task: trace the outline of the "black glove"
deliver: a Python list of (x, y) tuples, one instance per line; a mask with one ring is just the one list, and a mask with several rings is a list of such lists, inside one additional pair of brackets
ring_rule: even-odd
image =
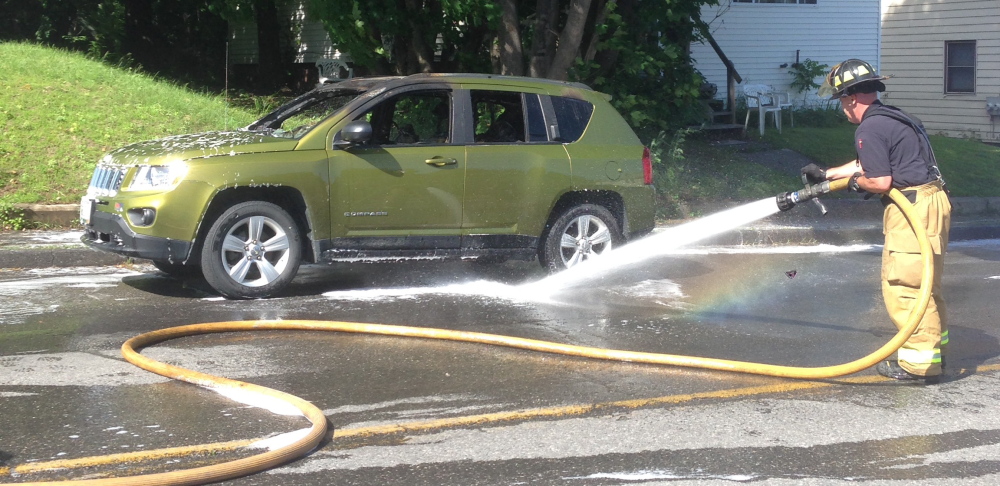
[(826, 180), (826, 170), (811, 162), (810, 164), (801, 168), (801, 172), (804, 176), (807, 182), (811, 184), (814, 184), (822, 182)]
[(857, 181), (862, 175), (861, 173), (856, 173), (851, 176), (846, 190), (859, 193), (866, 193), (866, 191), (860, 187)]

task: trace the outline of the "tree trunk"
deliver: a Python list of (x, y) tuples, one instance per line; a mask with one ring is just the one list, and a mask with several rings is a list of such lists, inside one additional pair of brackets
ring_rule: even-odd
[(580, 47), (588, 15), (590, 10), (591, 0), (572, 0), (565, 27), (559, 35), (558, 40), (558, 47), (547, 73), (546, 77), (551, 79), (568, 80), (568, 71), (580, 53)]
[(500, 73), (506, 75), (522, 76), (524, 72), (523, 48), (520, 33), (520, 28), (517, 9), (516, 0), (501, 0), (502, 12), (501, 24), (497, 34), (499, 51)]
[[(416, 0), (405, 0), (405, 7), (408, 14), (408, 24), (410, 28), (410, 42), (407, 48), (408, 55), (413, 65), (407, 68), (409, 72), (421, 72), (426, 73), (433, 72), (434, 51), (426, 42), (424, 36), (424, 29), (419, 20), (424, 7), (423, 2)], [(428, 6), (429, 10), (435, 7)]]
[(532, 48), (532, 56), (530, 61), (529, 72), (531, 77), (546, 77), (554, 54), (556, 43), (555, 27), (558, 22), (558, 0), (537, 0), (536, 17), (534, 25), (534, 36)]
[(616, 0), (599, 0), (595, 7), (596, 14), (595, 19), (589, 30), (588, 39), (582, 54), (584, 61), (591, 61), (595, 59), (599, 43), (601, 39), (599, 27), (606, 22), (608, 14), (616, 3)]
[(124, 38), (123, 52), (130, 53), (139, 64), (148, 67), (149, 61), (156, 51), (154, 42), (147, 34), (154, 29), (152, 23), (152, 6), (148, 0), (126, 0), (123, 2), (125, 13)]
[(281, 60), (280, 30), (281, 26), (275, 0), (254, 0), (254, 9), (257, 27), (258, 51), (258, 69), (261, 86), (268, 89), (276, 88), (281, 84), (283, 70)]

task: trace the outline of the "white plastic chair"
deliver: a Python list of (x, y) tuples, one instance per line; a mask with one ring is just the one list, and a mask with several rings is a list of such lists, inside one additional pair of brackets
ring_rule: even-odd
[(789, 115), (791, 127), (794, 128), (794, 110), (792, 109), (793, 105), (789, 93), (785, 92), (775, 92), (774, 95), (776, 99), (778, 105), (783, 111), (787, 111)]
[[(324, 84), (328, 82), (334, 82), (352, 78), (353, 76), (353, 69), (344, 61), (336, 59), (321, 59), (315, 63), (319, 73), (319, 83)], [(345, 72), (347, 76), (342, 76)]]
[[(744, 133), (746, 132), (751, 111), (757, 110), (759, 117), (759, 125), (760, 135), (764, 136), (766, 114), (771, 112), (776, 127), (781, 133), (781, 115), (782, 105), (779, 103), (778, 98), (771, 87), (767, 85), (755, 84), (747, 84), (742, 86), (747, 105), (747, 113), (744, 125)], [(786, 105), (790, 107), (790, 102)]]

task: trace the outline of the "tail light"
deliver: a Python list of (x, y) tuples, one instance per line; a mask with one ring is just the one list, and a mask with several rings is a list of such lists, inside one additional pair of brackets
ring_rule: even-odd
[(653, 172), (652, 161), (649, 148), (644, 146), (642, 161), (644, 182), (647, 186), (653, 184)]

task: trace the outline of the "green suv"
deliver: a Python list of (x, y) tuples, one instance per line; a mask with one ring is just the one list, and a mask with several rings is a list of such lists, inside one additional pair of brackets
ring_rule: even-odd
[(319, 86), (241, 130), (175, 136), (129, 145), (101, 158), (81, 204), (82, 241), (95, 248), (152, 261), (157, 268), (170, 275), (201, 273), (212, 287), (227, 298), (263, 298), (281, 291), (294, 277), (301, 262), (359, 261), (461, 258), (497, 261), (536, 258), (549, 269), (561, 270), (650, 231), (654, 225), (652, 170), (648, 151), (604, 96), (581, 84), (529, 78), (482, 75), (422, 74), (405, 77), (359, 78)]

